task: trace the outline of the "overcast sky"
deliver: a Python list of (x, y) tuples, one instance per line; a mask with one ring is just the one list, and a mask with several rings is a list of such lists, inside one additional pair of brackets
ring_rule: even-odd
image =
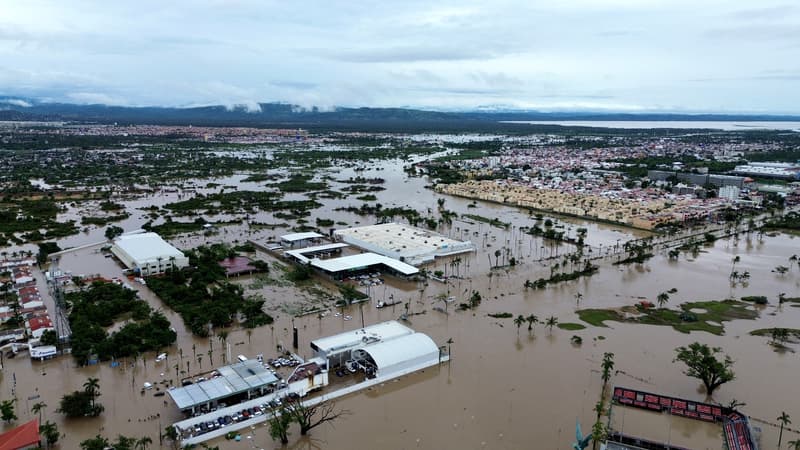
[(799, 1), (647, 0), (581, 0), (403, 1), (139, 0), (134, 1), (0, 0), (0, 94), (77, 103), (183, 106), (209, 104), (248, 104), (279, 101), (306, 106), (391, 106), (454, 109), (506, 107), (548, 110), (587, 110), (800, 113), (800, 5)]

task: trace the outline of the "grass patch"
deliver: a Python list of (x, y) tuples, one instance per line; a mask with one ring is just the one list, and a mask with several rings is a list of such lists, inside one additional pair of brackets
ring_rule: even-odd
[[(755, 336), (772, 337), (774, 330), (782, 328), (764, 328), (766, 329), (758, 329), (750, 332), (749, 334)], [(784, 328), (787, 331), (789, 335), (800, 339), (800, 329)]]
[[(606, 326), (603, 322), (609, 320), (621, 322), (665, 326), (670, 326), (681, 333), (689, 333), (693, 331), (702, 331), (721, 336), (724, 332), (723, 322), (738, 319), (754, 319), (758, 317), (758, 312), (748, 309), (746, 303), (734, 300), (723, 300), (721, 301), (707, 301), (684, 303), (680, 305), (680, 309), (664, 309), (632, 307), (630, 312), (641, 314), (636, 317), (625, 318), (619, 311), (612, 309), (593, 309), (579, 310), (578, 313), (581, 320), (595, 326)], [(690, 312), (694, 309), (701, 309), (706, 312), (700, 313)]]
[(601, 327), (607, 327), (604, 322), (607, 321), (623, 321), (623, 316), (618, 311), (609, 309), (584, 309), (578, 311), (579, 318), (583, 321), (591, 325)]
[(581, 330), (586, 328), (586, 326), (578, 323), (560, 323), (556, 325), (559, 329), (573, 331)]
[(492, 226), (503, 229), (508, 229), (511, 225), (510, 223), (504, 222), (496, 218), (490, 218), (474, 214), (462, 214), (462, 217), (481, 222), (490, 224)]

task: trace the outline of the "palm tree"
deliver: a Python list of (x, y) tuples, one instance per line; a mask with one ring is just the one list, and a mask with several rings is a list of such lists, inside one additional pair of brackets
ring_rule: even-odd
[(34, 404), (31, 409), (32, 413), (37, 414), (38, 414), (39, 418), (39, 422), (41, 425), (42, 421), (42, 414), (43, 410), (47, 407), (46, 403), (40, 401)]
[(528, 323), (528, 331), (531, 332), (536, 323), (540, 322), (539, 321), (538, 317), (532, 314), (524, 318)]
[(201, 354), (199, 355), (197, 355), (197, 361), (200, 369), (202, 369), (202, 361), (203, 355)]
[(669, 295), (665, 292), (663, 292), (657, 295), (657, 302), (659, 306), (659, 308), (663, 308), (664, 304), (665, 304), (669, 301)]
[(91, 396), (92, 407), (96, 406), (95, 405), (95, 398), (99, 396), (99, 379), (90, 377), (83, 385), (85, 392)]
[(784, 427), (785, 426), (791, 424), (790, 416), (784, 412), (782, 411), (781, 415), (775, 420), (777, 420), (781, 423), (780, 428), (778, 446), (779, 449), (781, 444), (782, 438), (782, 434)]
[(796, 440), (790, 441), (789, 440), (788, 445), (791, 450), (800, 450), (800, 439)]
[(55, 444), (61, 436), (61, 434), (58, 430), (56, 424), (49, 421), (39, 426), (39, 432), (44, 438), (46, 442), (48, 448)]
[(611, 373), (614, 367), (614, 353), (606, 352), (603, 357), (603, 360), (601, 365), (602, 369), (602, 373), (601, 377), (603, 381), (603, 390), (604, 392), (607, 384), (610, 379)]
[(741, 256), (737, 255), (732, 259), (732, 273), (735, 268), (736, 264), (740, 262), (740, 257)]
[(550, 316), (546, 321), (545, 325), (549, 328), (549, 333), (552, 334), (552, 328), (558, 324), (558, 320), (555, 316)]
[(248, 339), (248, 344), (251, 344), (251, 340), (253, 332), (253, 330), (249, 328), (246, 331), (246, 332)]
[(223, 349), (222, 350), (222, 354), (223, 364), (226, 363), (226, 358), (227, 342), (228, 332), (224, 330), (220, 330), (218, 333), (218, 338), (222, 344)]
[(141, 438), (140, 438), (136, 441), (134, 445), (134, 449), (139, 450), (147, 450), (147, 449), (151, 443), (152, 445), (152, 440), (149, 436), (145, 436)]
[(576, 304), (579, 305), (582, 298), (583, 298), (583, 294), (579, 292), (578, 292), (575, 294)]
[(526, 320), (524, 316), (520, 315), (518, 315), (513, 321), (513, 323), (517, 326), (518, 334), (519, 336), (520, 328), (524, 322), (525, 323)]

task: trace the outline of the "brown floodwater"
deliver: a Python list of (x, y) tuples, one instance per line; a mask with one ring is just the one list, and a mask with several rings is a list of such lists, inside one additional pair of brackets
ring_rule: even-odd
[[(770, 271), (777, 265), (786, 265), (789, 256), (800, 252), (800, 238), (784, 235), (719, 240), (694, 257), (685, 255), (671, 262), (662, 251), (644, 264), (614, 267), (615, 255), (598, 261), (599, 274), (538, 290), (524, 290), (523, 281), (550, 275), (550, 267), (539, 258), (570, 251), (570, 245), (554, 246), (519, 232), (519, 227), (535, 223), (527, 211), (483, 202), (469, 209), (470, 200), (444, 196), (446, 209), (501, 219), (514, 225), (507, 230), (459, 220), (442, 233), (472, 239), (479, 251), (464, 255), (457, 270), (463, 279), (421, 284), (393, 280), (370, 291), (373, 301), (362, 308), (366, 324), (399, 318), (405, 307), (374, 308), (374, 303), (390, 295), (411, 303), (409, 325), (443, 344), (452, 337), (452, 362), (338, 400), (338, 405), (352, 413), (331, 426), (321, 426), (303, 440), (293, 428), (289, 448), (351, 449), (355, 448), (564, 449), (572, 446), (576, 418), (588, 433), (601, 387), (599, 366), (604, 352), (614, 352), (618, 372), (610, 383), (697, 400), (705, 400), (697, 381), (683, 375), (681, 365), (673, 363), (674, 348), (697, 341), (721, 347), (735, 359), (736, 380), (718, 389), (713, 400), (726, 404), (734, 398), (748, 405), (742, 409), (752, 417), (773, 422), (782, 410), (800, 419), (800, 396), (796, 388), (800, 359), (796, 353), (775, 353), (764, 338), (747, 335), (754, 329), (778, 326), (799, 328), (800, 308), (776, 305), (776, 295), (800, 296), (800, 270), (795, 265), (783, 278)], [(47, 362), (32, 362), (23, 354), (6, 362), (0, 386), (3, 398), (10, 397), (15, 374), (19, 421), (31, 418), (30, 405), (39, 400), (48, 404), (44, 419), (57, 422), (64, 433), (62, 448), (77, 448), (80, 441), (96, 434), (148, 436), (158, 443), (158, 430), (182, 417), (166, 397), (153, 397), (154, 390), (141, 394), (142, 382), (176, 381), (175, 363), (195, 375), (212, 368), (207, 351), (213, 346), (213, 366), (222, 365), (221, 341), (192, 337), (178, 316), (163, 305), (145, 286), (130, 283), (152, 306), (162, 309), (178, 331), (178, 342), (169, 352), (169, 362), (157, 364), (152, 353), (131, 369), (129, 360), (116, 369), (106, 363), (78, 369), (68, 355)], [(675, 308), (680, 302), (767, 294), (772, 303), (760, 309), (759, 319), (726, 322), (723, 337), (702, 333), (683, 334), (667, 327), (614, 323), (578, 331), (552, 330), (538, 324), (532, 332), (514, 327), (511, 319), (491, 319), (487, 313), (535, 314), (542, 320), (552, 315), (562, 322), (577, 322), (575, 293), (582, 293), (581, 308), (628, 306), (672, 288), (678, 289), (667, 305)], [(310, 340), (361, 326), (358, 306), (345, 310), (351, 321), (331, 314), (321, 318), (315, 314), (292, 319), (281, 307), (312, 295), (293, 286), (270, 285), (252, 289), (253, 278), (238, 279), (250, 292), (264, 295), (276, 322), (247, 335), (244, 330), (230, 330), (230, 355), (273, 355), (278, 344), (290, 345), (292, 320), (300, 330), (299, 355), (310, 356)], [(720, 428), (706, 424), (617, 407), (612, 410), (612, 423), (626, 433), (698, 449), (721, 448)], [(385, 178), (387, 190), (375, 193), (382, 205), (403, 205), (435, 213), (437, 194), (424, 189), (425, 179), (406, 178), (399, 165), (358, 173), (346, 169), (336, 173), (336, 179), (359, 175)], [(66, 421), (54, 411), (62, 394), (80, 388), (87, 377), (99, 377), (105, 413), (99, 418)], [(121, 276), (121, 267), (92, 248), (63, 255), (59, 266), (74, 273)], [(557, 218), (567, 228), (587, 227), (589, 244), (606, 248), (649, 233), (569, 218)], [(271, 239), (286, 230), (250, 230), (244, 225), (227, 227), (213, 236), (180, 236), (171, 242), (188, 249), (201, 243)], [(223, 449), (278, 448), (262, 425), (243, 432), (243, 442), (214, 441)], [(360, 200), (319, 200), (326, 205), (312, 213), (310, 224), (317, 216), (350, 223), (373, 223), (371, 218), (334, 211), (337, 206), (360, 205)], [(447, 314), (434, 310), (436, 294), (448, 293), (463, 302), (474, 289), (485, 299), (476, 311), (456, 312), (451, 304)], [(133, 215), (122, 224), (127, 231), (144, 223), (143, 213), (132, 208), (175, 201), (178, 194), (170, 192), (124, 201)], [(522, 264), (489, 272), (496, 249), (506, 246)], [(751, 272), (749, 285), (731, 287), (728, 278), (734, 255), (741, 256), (735, 270)], [(104, 240), (100, 228), (61, 241), (62, 247)], [(764, 449), (777, 446), (778, 428), (756, 422), (763, 430), (761, 442)], [(430, 265), (429, 270), (456, 270), (449, 258)], [(268, 213), (260, 213), (253, 219), (264, 222), (284, 222)], [(241, 186), (242, 175), (214, 182)], [(583, 345), (575, 346), (569, 339), (573, 334), (583, 337)], [(784, 431), (784, 443), (800, 435)]]

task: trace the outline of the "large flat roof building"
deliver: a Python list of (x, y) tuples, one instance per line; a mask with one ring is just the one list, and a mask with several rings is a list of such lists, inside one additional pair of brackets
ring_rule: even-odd
[(188, 258), (180, 251), (165, 241), (155, 232), (119, 236), (110, 250), (126, 267), (143, 275), (149, 275), (161, 273), (172, 267), (181, 268), (189, 265)]
[(378, 254), (392, 258), (413, 265), (418, 265), (432, 262), (436, 257), (440, 257), (473, 251), (475, 247), (470, 241), (458, 241), (434, 232), (398, 223), (387, 223), (339, 230), (334, 231), (334, 236), (344, 242)]
[(324, 236), (315, 232), (300, 232), (296, 233), (292, 233), (280, 236), (281, 245), (285, 248), (305, 247), (309, 242), (317, 242)]

